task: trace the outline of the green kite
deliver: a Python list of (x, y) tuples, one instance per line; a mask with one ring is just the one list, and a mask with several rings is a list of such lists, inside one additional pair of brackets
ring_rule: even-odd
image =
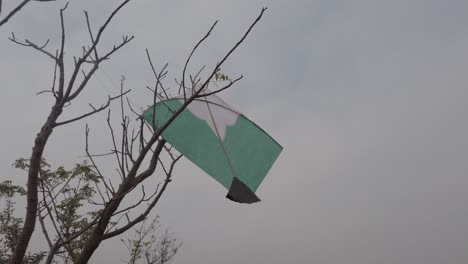
[[(216, 95), (211, 95), (195, 99), (184, 110), (167, 128), (162, 134), (163, 138), (182, 154), (229, 190), (226, 197), (234, 201), (242, 203), (254, 203), (260, 201), (255, 192), (265, 177), (282, 150), (281, 146), (263, 130)], [(150, 125), (155, 119), (156, 127), (162, 127), (175, 112), (180, 109), (184, 103), (184, 96), (178, 96), (157, 103), (144, 112), (143, 117)]]

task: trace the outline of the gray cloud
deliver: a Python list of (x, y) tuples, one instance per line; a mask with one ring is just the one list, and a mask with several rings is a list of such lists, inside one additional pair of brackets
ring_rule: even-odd
[[(143, 106), (150, 103), (143, 88), (152, 78), (144, 56), (144, 48), (149, 47), (159, 68), (168, 60), (173, 77), (177, 77), (192, 46), (206, 31), (215, 19), (220, 19), (219, 28), (195, 58), (193, 69), (203, 64), (212, 65), (239, 37), (264, 4), (271, 6), (265, 18), (224, 69), (231, 74), (245, 74), (245, 79), (236, 87), (223, 94), (224, 98), (271, 133), (286, 148), (258, 191), (262, 203), (251, 206), (241, 206), (224, 199), (225, 190), (188, 161), (181, 162), (175, 179), (157, 212), (185, 244), (176, 259), (176, 263), (380, 263), (466, 263), (468, 259), (467, 163), (468, 151), (468, 125), (466, 121), (468, 90), (468, 31), (466, 27), (468, 3), (464, 1), (216, 1), (202, 1), (134, 1), (113, 24), (106, 39), (110, 43), (124, 33), (134, 34), (138, 39), (103, 68), (117, 84), (122, 73), (134, 91), (132, 101)], [(56, 41), (57, 17), (48, 15), (62, 3), (46, 7), (35, 4), (1, 31), (0, 46), (3, 95), (0, 99), (0, 109), (5, 115), (1, 140), (2, 179), (22, 176), (8, 166), (17, 157), (27, 155), (34, 135), (47, 111), (50, 99), (33, 94), (50, 86), (52, 65), (38, 54), (12, 45), (6, 39), (9, 31), (43, 41), (49, 36)], [(58, 164), (73, 164), (83, 152), (83, 123), (56, 131), (45, 155)], [(77, 52), (81, 41), (86, 35), (80, 10), (87, 8), (95, 21), (103, 20), (100, 16), (109, 6), (93, 1), (71, 2), (67, 22), (72, 50)], [(116, 86), (101, 72), (78, 105), (70, 109), (71, 113), (85, 111), (88, 101), (99, 102)], [(120, 246), (119, 241), (110, 241), (101, 250), (93, 262), (118, 261), (125, 255), (116, 251)], [(104, 150), (109, 147), (103, 138), (103, 116), (90, 118), (96, 150)]]

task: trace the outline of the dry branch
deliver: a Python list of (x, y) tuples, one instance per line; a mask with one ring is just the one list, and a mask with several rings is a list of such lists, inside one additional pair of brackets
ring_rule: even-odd
[[(22, 9), (30, 2), (34, 0), (24, 0), (19, 4), (7, 14), (4, 18), (0, 20), (0, 27), (7, 23), (10, 19)], [(0, 16), (2, 12), (3, 11), (2, 8), (3, 1), (0, 0)], [(56, 0), (36, 0), (34, 1), (45, 2), (54, 1)]]

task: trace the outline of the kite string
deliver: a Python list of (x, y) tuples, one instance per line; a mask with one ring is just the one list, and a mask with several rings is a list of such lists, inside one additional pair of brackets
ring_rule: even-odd
[[(109, 89), (108, 87), (104, 86), (101, 80), (98, 81), (100, 82), (102, 87), (106, 89), (108, 92), (114, 96), (119, 95), (121, 92), (120, 87), (114, 80), (104, 69), (101, 65), (99, 68), (99, 69), (107, 78), (109, 80), (111, 88)], [(135, 103), (132, 99), (130, 94), (127, 94), (126, 97), (127, 98), (129, 103), (131, 104), (134, 109), (138, 109), (138, 104)], [(125, 76), (122, 75), (123, 80), (125, 80)]]

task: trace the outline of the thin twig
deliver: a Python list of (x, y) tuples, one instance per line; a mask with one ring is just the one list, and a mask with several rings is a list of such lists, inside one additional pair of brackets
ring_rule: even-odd
[[(0, 27), (2, 26), (12, 17), (18, 12), (27, 4), (32, 0), (24, 0), (15, 8), (11, 11), (10, 12), (6, 17), (1, 20), (0, 21)], [(0, 11), (1, 9), (1, 1), (0, 3)]]
[(80, 116), (64, 121), (60, 122), (56, 122), (54, 126), (56, 127), (70, 123), (80, 120), (86, 117), (90, 116), (108, 108), (111, 102), (112, 101), (116, 99), (120, 98), (126, 94), (130, 92), (130, 90), (127, 90), (127, 91), (119, 95), (112, 97), (110, 97), (109, 95), (107, 103), (98, 108), (94, 108), (93, 106), (93, 110)]
[(184, 96), (184, 101), (186, 100), (185, 83), (185, 75), (186, 69), (193, 55), (196, 50), (201, 44), (203, 42), (207, 39), (218, 22), (217, 19), (213, 24), (209, 30), (201, 40), (195, 45), (185, 63), (182, 74), (182, 82), (179, 88), (179, 92), (178, 92), (180, 95), (180, 90), (182, 87)]

